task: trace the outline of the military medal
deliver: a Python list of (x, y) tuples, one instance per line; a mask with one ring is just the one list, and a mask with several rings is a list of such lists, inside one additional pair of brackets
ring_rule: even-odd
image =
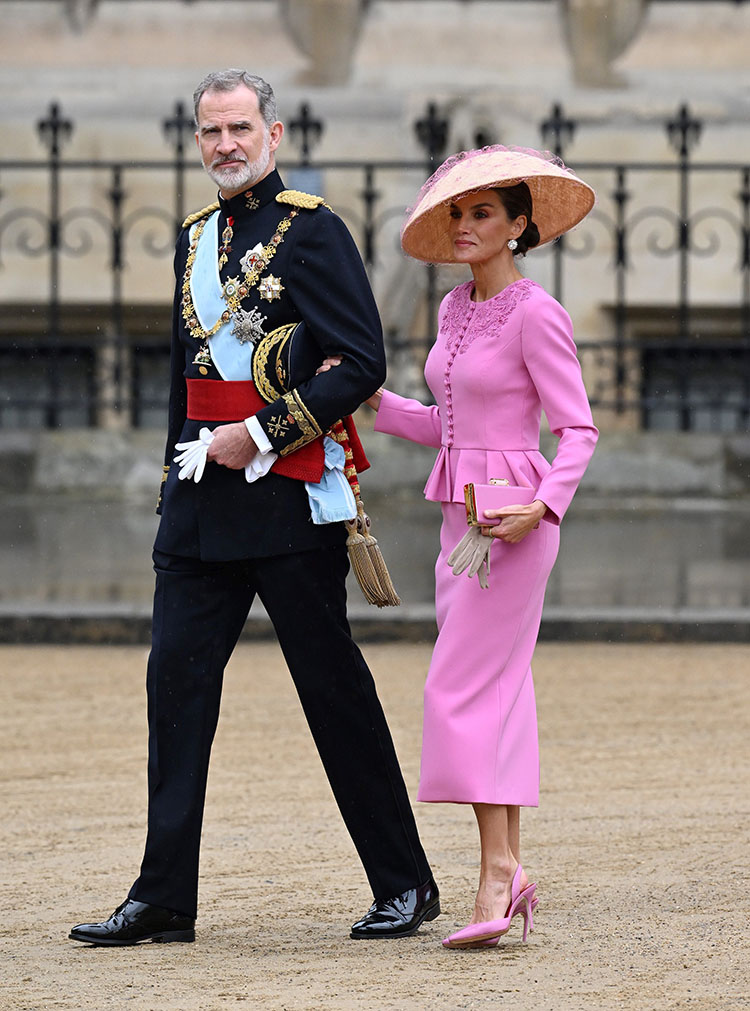
[(228, 254), (232, 251), (231, 243), (233, 236), (233, 230), (234, 218), (230, 216), (227, 219), (227, 225), (222, 234), (222, 244), (219, 248), (219, 258), (218, 262), (219, 270), (228, 262)]
[(200, 366), (199, 371), (203, 374), (207, 374), (207, 367), (212, 365), (212, 361), (207, 342), (203, 342), (193, 360), (193, 364)]
[[(261, 272), (269, 265), (285, 235), (300, 210), (295, 206), (279, 224), (276, 231), (267, 244), (258, 252), (256, 247), (243, 256), (249, 270), (243, 265), (244, 278), (235, 277), (227, 279), (222, 286), (222, 296), (227, 306), (212, 327), (204, 329), (197, 317), (191, 293), (191, 279), (199, 242), (206, 224), (205, 220), (199, 221), (191, 240), (182, 281), (182, 316), (190, 333), (201, 345), (193, 363), (202, 366), (211, 365), (211, 360), (207, 342), (224, 325), (232, 320), (234, 316), (238, 317), (233, 332), (242, 343), (255, 340), (264, 333), (261, 328), (265, 319), (255, 310), (248, 312), (242, 309), (241, 302), (256, 285), (262, 297), (270, 301), (279, 299), (284, 287), (279, 278), (269, 274), (258, 284)], [(229, 251), (227, 232), (225, 228), (222, 250)]]
[(264, 336), (263, 324), (267, 317), (260, 314), (257, 308), (252, 308), (249, 312), (239, 307), (233, 315), (233, 325), (232, 334), (236, 337), (240, 344), (250, 343), (254, 344)]
[(240, 265), (244, 273), (247, 274), (254, 270), (263, 260), (263, 247), (261, 243), (257, 243), (255, 247), (246, 251), (240, 261)]
[(222, 288), (224, 300), (231, 305), (233, 300), (238, 297), (242, 299), (247, 292), (246, 286), (242, 285), (238, 277), (227, 279)]
[(277, 300), (285, 289), (281, 282), (280, 278), (273, 275), (269, 274), (260, 281), (258, 285), (258, 290), (261, 297), (269, 301)]

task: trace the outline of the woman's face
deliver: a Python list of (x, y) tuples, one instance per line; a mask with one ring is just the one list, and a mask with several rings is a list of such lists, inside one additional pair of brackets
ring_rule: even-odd
[(483, 263), (501, 255), (512, 256), (507, 246), (509, 239), (519, 237), (526, 228), (527, 219), (524, 215), (512, 220), (508, 216), (502, 201), (494, 190), (486, 190), (461, 197), (450, 204), (449, 226), (456, 262), (472, 264)]

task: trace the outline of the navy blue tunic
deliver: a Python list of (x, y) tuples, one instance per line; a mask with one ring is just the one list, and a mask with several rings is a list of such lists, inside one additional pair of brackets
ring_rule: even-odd
[[(337, 420), (351, 413), (385, 381), (385, 359), (380, 320), (360, 254), (343, 222), (325, 206), (298, 210), (262, 277), (278, 277), (283, 288), (278, 299), (267, 300), (256, 285), (241, 303), (244, 310), (256, 309), (266, 317), (266, 334), (284, 324), (304, 321), (305, 346), (290, 377), (288, 393), (256, 414), (275, 451), (284, 456), (322, 434)], [(213, 365), (201, 368), (193, 362), (200, 345), (187, 326), (182, 313), (182, 285), (189, 248), (189, 228), (183, 228), (178, 238), (175, 258), (176, 290), (173, 313), (170, 407), (165, 463), (169, 467), (160, 508), (162, 517), (154, 548), (168, 554), (218, 561), (256, 558), (308, 550), (342, 543), (346, 533), (343, 524), (313, 525), (304, 482), (271, 473), (249, 485), (242, 472), (209, 462), (200, 482), (180, 481), (173, 461), (176, 443), (197, 439), (200, 428), (223, 423), (187, 419), (186, 378), (224, 381)], [(275, 170), (246, 193), (220, 202), (219, 240), (230, 216), (234, 219), (230, 253), (220, 272), (221, 280), (244, 275), (239, 260), (258, 243), (266, 245), (293, 208), (275, 198), (285, 187)], [(342, 365), (315, 376), (316, 365), (329, 355), (341, 355)]]

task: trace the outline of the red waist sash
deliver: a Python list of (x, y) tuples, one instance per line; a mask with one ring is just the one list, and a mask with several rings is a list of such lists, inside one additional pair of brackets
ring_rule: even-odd
[[(236, 422), (252, 416), (267, 404), (260, 395), (253, 381), (224, 381), (200, 379), (186, 379), (187, 389), (187, 417), (192, 420)], [(316, 483), (321, 480), (324, 468), (324, 451), (321, 436), (284, 457), (279, 457), (271, 469), (279, 474), (296, 479)], [(346, 416), (343, 421), (356, 472), (360, 473), (370, 467), (351, 416)]]
[[(227, 381), (196, 379), (186, 379), (187, 389), (187, 417), (192, 420), (205, 421), (238, 422), (254, 415), (267, 405), (252, 381)], [(298, 480), (316, 483), (321, 480), (324, 469), (324, 450), (321, 436), (286, 456), (277, 458), (271, 469), (275, 473)]]
[(240, 421), (255, 414), (265, 404), (252, 381), (223, 381), (200, 379), (187, 379), (187, 417), (193, 420), (232, 422)]

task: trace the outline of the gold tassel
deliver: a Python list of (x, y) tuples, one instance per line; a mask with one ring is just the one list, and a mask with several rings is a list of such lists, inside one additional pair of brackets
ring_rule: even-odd
[(377, 541), (370, 532), (371, 522), (364, 510), (364, 506), (360, 494), (360, 488), (346, 429), (342, 421), (337, 421), (328, 434), (343, 446), (346, 460), (345, 473), (353, 491), (357, 505), (357, 515), (353, 520), (344, 522), (348, 531), (346, 545), (350, 561), (353, 571), (367, 602), (379, 607), (400, 605), (401, 601), (396, 591)]
[(359, 513), (352, 521), (345, 521), (348, 534), (346, 545), (351, 566), (358, 583), (368, 603), (377, 604), (381, 596), (378, 577), (366, 545), (365, 537), (360, 533), (360, 518)]
[(364, 538), (367, 552), (376, 575), (380, 591), (378, 600), (374, 601), (379, 607), (388, 606), (399, 606), (401, 601), (396, 591), (377, 540), (372, 534), (370, 518), (364, 512), (364, 508), (361, 498), (358, 502), (358, 515), (361, 515), (364, 532)]

